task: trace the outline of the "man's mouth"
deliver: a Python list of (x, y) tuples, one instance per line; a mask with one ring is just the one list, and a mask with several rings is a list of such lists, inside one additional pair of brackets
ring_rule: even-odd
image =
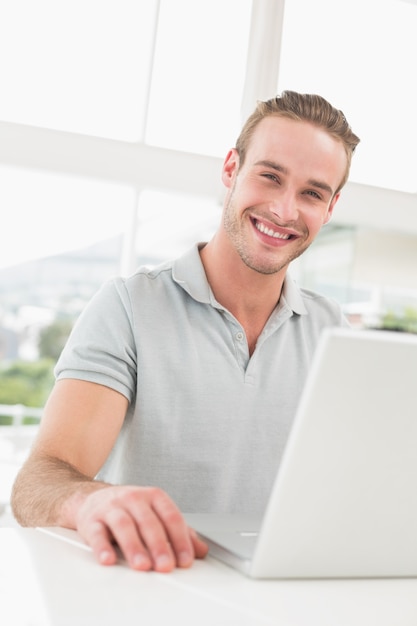
[(262, 233), (274, 238), (283, 240), (287, 240), (293, 237), (294, 236), (288, 233), (283, 233), (276, 231), (271, 228), (266, 227), (262, 222), (255, 220), (253, 220), (256, 229)]

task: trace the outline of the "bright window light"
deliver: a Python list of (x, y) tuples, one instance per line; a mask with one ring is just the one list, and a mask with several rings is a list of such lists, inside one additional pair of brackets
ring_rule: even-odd
[[(75, 0), (68, 4), (51, 0), (14, 0), (0, 5), (0, 58), (7, 60), (0, 65), (1, 96), (0, 103), (0, 120), (5, 121), (132, 142), (142, 141), (145, 130), (148, 143), (165, 147), (201, 153), (222, 155), (235, 140), (240, 124), (240, 103), (245, 71), (252, 0), (212, 0), (204, 4), (193, 0), (147, 0), (143, 2), (132, 0)], [(152, 83), (150, 107), (148, 99)]]
[(338, 0), (336, 11), (334, 0), (291, 0), (285, 3), (285, 17), (279, 81), (279, 91), (286, 89), (319, 93), (343, 110), (354, 130), (362, 139), (352, 162), (351, 180), (360, 183), (417, 193), (415, 147), (417, 143), (417, 91), (415, 87), (415, 61), (417, 57), (417, 6), (415, 2), (398, 0)]
[(125, 232), (132, 212), (136, 204), (136, 192), (131, 186), (63, 175), (49, 174), (9, 167), (0, 166), (0, 204), (7, 217), (0, 231), (0, 268), (9, 266), (29, 260), (63, 253), (67, 251), (83, 248)]
[(153, 265), (164, 260), (177, 257), (188, 249), (198, 241), (208, 241), (214, 233), (220, 219), (221, 211), (220, 203), (210, 199), (189, 195), (159, 192), (151, 190), (146, 190), (141, 193), (139, 204), (139, 221), (136, 240), (136, 248), (139, 261), (143, 263)]
[(240, 110), (246, 65), (252, 1), (248, 0), (211, 0), (207, 2), (197, 2), (193, 0), (161, 0), (161, 5), (146, 138), (147, 143), (169, 148), (218, 156), (223, 156), (235, 142), (241, 125)]
[(127, 141), (138, 141), (141, 137), (148, 93), (150, 67), (156, 15), (157, 0), (142, 2), (135, 0), (73, 0), (66, 2), (51, 0), (11, 0), (0, 3), (0, 81), (1, 87), (0, 120)]

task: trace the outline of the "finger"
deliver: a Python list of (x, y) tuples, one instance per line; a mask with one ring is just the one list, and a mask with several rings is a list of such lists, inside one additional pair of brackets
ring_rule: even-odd
[(140, 531), (130, 513), (120, 508), (109, 511), (105, 518), (107, 526), (129, 566), (137, 570), (145, 571), (152, 568), (152, 560), (145, 544), (142, 540)]
[(153, 569), (160, 572), (168, 572), (173, 570), (177, 564), (177, 560), (170, 539), (169, 529), (165, 526), (165, 522), (161, 519), (153, 509), (149, 501), (145, 501), (142, 499), (130, 504), (129, 512), (135, 520), (143, 542), (152, 561)]
[(91, 548), (98, 562), (104, 565), (114, 565), (117, 561), (117, 554), (111, 540), (110, 535), (106, 527), (103, 523), (97, 521), (79, 529), (80, 534), (86, 542)]
[(207, 554), (209, 549), (208, 545), (199, 537), (197, 533), (193, 528), (189, 528), (190, 537), (193, 545), (195, 557), (200, 559), (204, 558)]
[(194, 559), (194, 549), (188, 527), (180, 511), (166, 493), (162, 491), (156, 490), (152, 502), (153, 509), (160, 520), (162, 524), (172, 548), (177, 567), (190, 567)]

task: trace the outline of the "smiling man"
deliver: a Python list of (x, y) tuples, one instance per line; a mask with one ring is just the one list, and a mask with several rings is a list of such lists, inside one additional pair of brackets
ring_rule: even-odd
[(12, 504), (16, 518), (25, 526), (59, 525), (77, 529), (103, 565), (116, 562), (115, 542), (133, 569), (164, 571), (190, 566), (195, 558), (205, 556), (207, 548), (184, 522), (182, 512), (263, 513), (319, 336), (325, 327), (347, 324), (337, 304), (319, 295), (297, 287), (286, 272), (290, 263), (307, 249), (330, 217), (349, 172), (351, 158), (359, 139), (353, 134), (343, 114), (319, 96), (284, 92), (281, 96), (259, 103), (225, 160), (221, 176), (226, 189), (222, 221), (210, 242), (197, 245), (182, 257), (151, 270), (142, 267), (128, 279), (115, 279), (104, 285), (78, 321), (56, 367), (57, 382), (47, 403), (38, 438), (14, 485)]
[[(346, 171), (347, 157), (342, 145), (322, 130), (307, 122), (302, 123), (276, 116), (263, 119), (254, 133), (244, 162), (240, 164), (238, 150), (231, 150), (224, 165), (223, 182), (230, 189), (225, 208), (224, 225), (229, 238), (247, 266), (261, 273), (276, 273), (284, 268), (308, 247), (323, 224), (329, 220), (338, 196), (337, 190), (341, 182), (340, 173)], [(242, 207), (242, 215), (238, 215), (240, 201), (246, 203), (247, 208)], [(254, 233), (252, 228), (247, 228), (247, 220), (258, 232)], [(258, 243), (251, 254), (251, 247)]]

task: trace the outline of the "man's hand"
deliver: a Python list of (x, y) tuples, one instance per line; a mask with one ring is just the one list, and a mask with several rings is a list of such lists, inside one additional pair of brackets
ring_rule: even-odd
[(110, 453), (123, 425), (128, 405), (127, 398), (114, 390), (98, 384), (72, 379), (64, 379), (57, 382), (45, 408), (38, 437), (28, 458), (17, 476), (12, 493), (13, 512), (20, 524), (26, 526), (60, 526), (76, 529), (93, 551), (100, 563), (112, 565), (117, 561), (117, 547), (132, 569), (169, 572), (176, 567), (189, 567), (195, 559), (206, 556), (208, 548), (186, 524), (179, 510), (166, 493), (159, 489), (133, 486), (113, 486), (94, 479)]
[(195, 558), (203, 558), (207, 553), (208, 549), (206, 544), (198, 538), (194, 530), (188, 527), (177, 507), (164, 491), (151, 487), (119, 486), (108, 486), (87, 495), (76, 516), (77, 530), (91, 548), (101, 564), (112, 565), (117, 561), (116, 543), (129, 566), (136, 570), (154, 570), (160, 572), (168, 572), (177, 567), (185, 568), (191, 566)]

